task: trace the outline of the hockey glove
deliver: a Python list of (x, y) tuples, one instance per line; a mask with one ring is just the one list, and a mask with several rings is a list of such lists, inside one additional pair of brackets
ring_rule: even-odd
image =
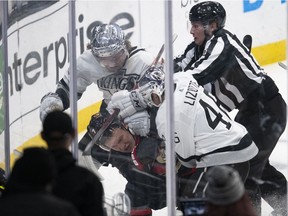
[(120, 91), (113, 94), (109, 103), (107, 107), (107, 109), (109, 113), (113, 113), (114, 109), (116, 108), (120, 109), (119, 117), (120, 116), (123, 120), (127, 117), (132, 115), (138, 111), (140, 111), (144, 110), (147, 106), (147, 105), (144, 100), (144, 99), (138, 89), (134, 90), (130, 92), (126, 90)]
[(165, 165), (166, 161), (165, 156), (165, 146), (162, 146), (158, 139), (148, 137), (143, 139), (142, 138), (141, 143), (140, 143), (134, 148), (131, 154), (132, 159), (134, 163), (137, 168), (143, 171), (155, 173), (161, 175), (165, 174), (166, 170)]
[(49, 113), (56, 110), (60, 110), (63, 111), (64, 109), (63, 103), (61, 99), (57, 93), (48, 92), (41, 100), (40, 109), (40, 119), (42, 122), (47, 115)]
[(182, 67), (174, 61), (174, 73), (176, 73), (182, 71), (183, 71)]
[(135, 134), (138, 135), (143, 136), (147, 136), (150, 130), (150, 116), (146, 110), (142, 110), (144, 111), (140, 111), (134, 114), (129, 117), (127, 117), (124, 119), (124, 123), (128, 124), (129, 129)]

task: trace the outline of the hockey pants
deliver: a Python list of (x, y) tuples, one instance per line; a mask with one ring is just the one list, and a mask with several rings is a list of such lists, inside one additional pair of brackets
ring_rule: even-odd
[(284, 215), (287, 215), (287, 181), (284, 175), (273, 167), (269, 162), (269, 158), (271, 154), (286, 126), (286, 104), (281, 95), (278, 94), (270, 100), (262, 102), (261, 107), (260, 105), (257, 113), (255, 110), (239, 110), (238, 114), (236, 115), (235, 120), (246, 127), (256, 145), (259, 149), (259, 153), (254, 158), (250, 160), (250, 170), (248, 178), (245, 184), (246, 189), (250, 197), (258, 215), (261, 215), (261, 196), (276, 212), (280, 212)]

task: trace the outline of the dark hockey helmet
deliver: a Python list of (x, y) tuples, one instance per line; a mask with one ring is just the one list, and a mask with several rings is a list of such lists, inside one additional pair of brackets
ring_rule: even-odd
[[(99, 112), (93, 115), (92, 116), (90, 122), (87, 128), (87, 130), (89, 134), (91, 137), (92, 138), (96, 135), (98, 131), (102, 128), (106, 121), (110, 116), (110, 114), (108, 113), (103, 113)], [(123, 124), (120, 120), (120, 119), (116, 117), (108, 126), (102, 133), (99, 137), (95, 142), (95, 144), (100, 146), (103, 150), (110, 151), (110, 149), (109, 148), (105, 146), (106, 141), (112, 136), (113, 129), (115, 128), (119, 128), (123, 126)]]
[(125, 40), (125, 35), (121, 28), (116, 24), (103, 24), (94, 28), (93, 28), (92, 32), (90, 46), (91, 44), (92, 53), (97, 57), (109, 57), (114, 55), (118, 53), (123, 49), (126, 49)]
[[(139, 81), (139, 90), (148, 106), (154, 106), (158, 107), (161, 105), (162, 101), (162, 94), (164, 93), (165, 87), (165, 74), (163, 70), (163, 65), (158, 65), (156, 66), (151, 68), (147, 70), (147, 72), (141, 78)], [(155, 103), (155, 100), (153, 99), (153, 95), (154, 97), (158, 97), (158, 102), (160, 103)]]
[(192, 7), (189, 14), (189, 18), (190, 22), (197, 21), (199, 21), (204, 25), (211, 23), (212, 21), (216, 21), (218, 25), (219, 28), (223, 28), (225, 26), (226, 16), (226, 12), (224, 8), (220, 3), (213, 1), (207, 1), (196, 4)]

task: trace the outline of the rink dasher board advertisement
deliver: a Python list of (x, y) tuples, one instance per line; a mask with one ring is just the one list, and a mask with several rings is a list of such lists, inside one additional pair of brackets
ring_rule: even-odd
[[(68, 35), (69, 29), (69, 14), (67, 1), (60, 1), (40, 11), (26, 17), (9, 26), (8, 33), (8, 75), (10, 110), (10, 139), (11, 151), (28, 143), (29, 145), (38, 144), (44, 142), (38, 137), (41, 129), (41, 123), (39, 117), (39, 106), (41, 98), (48, 92), (55, 91), (56, 83), (63, 75), (69, 65)], [(120, 25), (133, 45), (144, 47), (153, 54), (156, 54), (165, 41), (165, 18), (164, 1), (138, 1), (134, 0), (128, 1), (76, 1), (76, 29), (77, 57), (86, 49), (86, 45), (90, 39), (90, 32), (93, 27), (102, 23), (116, 23)], [(284, 60), (285, 50), (286, 26), (286, 2), (282, 0), (276, 1), (251, 1), (239, 0), (235, 1), (220, 1), (225, 8), (227, 13), (226, 28), (242, 38), (247, 34), (253, 35), (253, 48), (260, 48), (262, 53), (266, 53), (265, 46), (276, 44), (277, 52), (281, 53), (276, 61)], [(190, 33), (189, 10), (198, 1), (186, 0), (172, 1), (173, 31), (179, 36), (173, 45), (174, 51), (173, 56), (179, 55), (192, 40)], [(95, 85), (88, 88), (78, 103), (79, 110), (101, 101), (102, 95)], [(0, 160), (4, 161), (4, 133), (0, 134)], [(3, 130), (3, 92), (2, 93), (0, 108), (2, 112), (0, 125)], [(268, 53), (273, 59), (273, 50)], [(90, 117), (94, 113), (84, 113)], [(79, 116), (80, 125), (83, 118)], [(83, 131), (85, 127), (81, 128), (79, 132)], [(258, 60), (261, 62), (261, 55)], [(1, 85), (0, 90), (4, 91)]]

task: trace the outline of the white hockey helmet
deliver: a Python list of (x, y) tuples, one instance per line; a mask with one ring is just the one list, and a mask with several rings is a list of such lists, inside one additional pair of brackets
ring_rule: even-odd
[(92, 53), (97, 57), (109, 57), (114, 55), (121, 51), (122, 49), (126, 49), (125, 40), (125, 35), (121, 28), (116, 24), (101, 24), (103, 25), (96, 26), (92, 31), (91, 40), (90, 44), (91, 44)]
[(163, 65), (159, 66), (158, 64), (158, 66), (150, 68), (145, 74), (139, 81), (139, 91), (143, 97), (148, 106), (154, 106), (159, 107), (162, 103), (162, 96), (164, 92), (165, 88), (165, 74), (163, 70)]

